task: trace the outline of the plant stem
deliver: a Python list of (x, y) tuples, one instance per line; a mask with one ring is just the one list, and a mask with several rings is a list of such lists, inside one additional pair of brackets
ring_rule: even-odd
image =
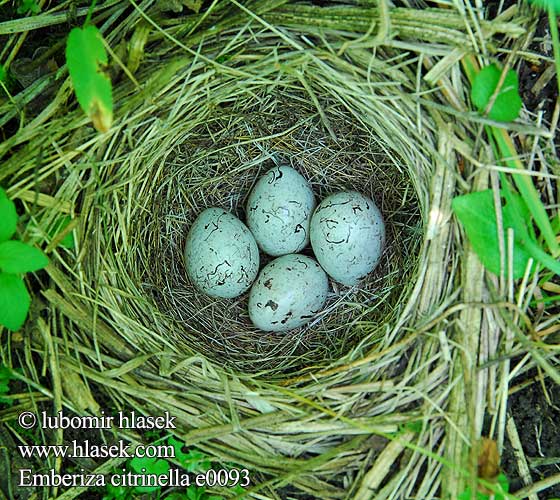
[(93, 13), (93, 11), (97, 2), (97, 0), (92, 0), (92, 2), (90, 6), (84, 23), (84, 27), (89, 24), (90, 21)]
[(559, 77), (560, 73), (560, 43), (558, 30), (556, 13), (553, 6), (551, 2), (548, 8), (548, 16), (551, 35), (552, 39), (556, 70), (556, 75), (558, 91), (560, 97), (560, 81)]
[[(545, 208), (535, 187), (531, 178), (527, 175), (514, 173), (512, 176), (516, 186), (528, 207), (548, 246), (553, 257), (557, 257), (560, 252), (559, 246), (549, 218)], [(506, 130), (495, 127), (491, 127), (492, 133), (496, 141), (502, 157), (501, 161), (510, 167), (520, 170), (525, 169), (517, 155), (516, 149), (511, 138)]]

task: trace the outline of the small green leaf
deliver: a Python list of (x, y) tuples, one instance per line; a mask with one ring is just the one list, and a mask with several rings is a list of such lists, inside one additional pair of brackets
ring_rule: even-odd
[[(490, 119), (502, 122), (512, 121), (518, 117), (522, 105), (522, 101), (518, 91), (518, 77), (514, 70), (509, 70), (506, 75), (502, 86), (497, 95), (493, 105), (488, 115)], [(494, 64), (483, 68), (475, 77), (472, 85), (471, 98), (474, 104), (481, 113), (485, 112), (490, 100), (497, 88), (501, 74), (501, 70)]]
[[(484, 266), (490, 271), (497, 275), (500, 271), (500, 260), (498, 230), (492, 190), (486, 190), (453, 198), (452, 207), (455, 214), (465, 229), (468, 239)], [(528, 236), (528, 212), (522, 200), (518, 195), (510, 194), (509, 199), (502, 207), (502, 216), (504, 233), (503, 240), (507, 246), (507, 228), (514, 228), (513, 259), (513, 277), (517, 279), (523, 276), (530, 255), (520, 243), (520, 238)], [(507, 255), (505, 255), (504, 269), (507, 270)], [(520, 234), (520, 223), (524, 228)]]
[(186, 444), (178, 440), (173, 437), (169, 437), (168, 443), (173, 446), (174, 450), (175, 457), (178, 462), (182, 464), (187, 461), (189, 457), (188, 452), (184, 452), (183, 449), (186, 445)]
[[(57, 219), (52, 229), (48, 232), (49, 236), (52, 240), (68, 226), (72, 220), (71, 216), (65, 215)], [(59, 246), (72, 250), (75, 249), (75, 241), (72, 230), (60, 241)]]
[(202, 0), (181, 0), (181, 3), (184, 5), (189, 9), (195, 12), (195, 13), (199, 13), (200, 10), (202, 6)]
[(6, 273), (18, 274), (36, 271), (45, 267), (49, 262), (48, 258), (44, 255), (42, 251), (34, 247), (29, 246), (19, 241), (14, 240), (11, 240), (0, 243), (0, 270)]
[(17, 9), (17, 13), (20, 14), (27, 14), (29, 13), (34, 14), (38, 14), (40, 11), (40, 7), (37, 3), (36, 0), (20, 0), (20, 3)]
[(0, 384), (3, 383), (8, 383), (12, 378), (12, 372), (9, 367), (6, 366), (2, 364), (0, 364)]
[(5, 404), (9, 406), (13, 404), (13, 402), (11, 399), (2, 397), (3, 395), (8, 394), (10, 390), (9, 385), (10, 380), (13, 378), (11, 370), (6, 366), (0, 364), (0, 404)]
[(0, 65), (0, 82), (7, 83), (7, 72), (5, 68), (1, 63)]
[(499, 484), (505, 493), (509, 492), (509, 480), (505, 474), (504, 473), (500, 473), (497, 480), (498, 484)]
[(183, 450), (187, 444), (170, 437), (168, 441), (174, 448), (175, 452), (175, 457), (180, 464), (189, 472), (205, 472), (212, 466), (208, 457), (197, 449), (191, 449), (185, 452)]
[(103, 71), (103, 67), (108, 63), (108, 59), (103, 42), (102, 35), (96, 27), (90, 25), (82, 29), (74, 28), (69, 35), (66, 48), (66, 59), (73, 86), (79, 103), (83, 110), (92, 120), (95, 128), (101, 132), (106, 132), (111, 128), (113, 113), (112, 88), (110, 79)]
[(187, 489), (187, 496), (188, 500), (201, 500), (204, 498), (205, 494), (205, 488), (201, 487), (198, 487), (194, 486), (196, 487), (191, 487)]
[[(509, 492), (509, 481), (506, 475), (502, 473), (500, 473), (497, 479), (497, 483), (501, 489), (505, 493)], [(458, 500), (471, 500), (472, 497), (471, 492), (471, 488), (469, 487), (462, 493), (458, 496)], [(490, 496), (477, 490), (476, 496), (476, 500), (489, 500)], [(504, 500), (505, 498), (502, 493), (498, 492), (493, 496), (493, 500)]]
[(107, 494), (103, 496), (103, 500), (125, 500), (131, 497), (132, 488), (128, 487), (120, 486), (113, 486), (109, 481), (106, 486)]
[(401, 427), (403, 428), (398, 430), (403, 431), (407, 431), (419, 434), (421, 432), (423, 427), (423, 423), (420, 421), (414, 421), (412, 422), (408, 422)]
[(15, 206), (12, 200), (10, 200), (4, 190), (0, 187), (0, 242), (8, 240), (13, 236), (16, 230), (18, 217)]
[[(136, 457), (130, 460), (129, 465), (136, 473), (145, 475), (148, 474), (156, 474), (158, 475), (167, 474), (170, 468), (169, 462), (163, 459), (151, 458), (144, 457), (142, 458)], [(156, 491), (161, 488), (154, 486), (138, 486), (134, 488), (134, 490), (141, 493), (146, 493)]]
[(20, 329), (26, 319), (30, 304), (30, 298), (25, 285), (22, 279), (16, 275), (5, 273), (0, 273), (0, 323), (12, 331), (16, 331)]

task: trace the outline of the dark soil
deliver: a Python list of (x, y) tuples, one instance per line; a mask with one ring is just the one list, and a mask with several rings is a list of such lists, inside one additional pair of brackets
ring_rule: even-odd
[[(506, 437), (501, 465), (504, 472), (510, 480), (510, 491), (514, 493), (525, 486), (519, 472), (516, 455), (521, 453), (525, 455), (529, 465), (532, 481), (536, 482), (556, 474), (560, 473), (560, 387), (548, 380), (543, 385), (537, 377), (536, 371), (531, 371), (513, 381), (512, 387), (529, 381), (533, 382), (510, 396), (508, 402), (508, 418), (512, 416), (515, 422), (523, 450), (514, 450), (511, 442)], [(519, 90), (526, 109), (535, 113), (542, 110), (545, 123), (550, 122), (558, 96), (558, 90), (555, 73), (551, 67), (552, 63), (522, 59), (516, 68), (519, 78)], [(536, 24), (533, 40), (527, 51), (545, 56), (552, 60), (554, 56), (551, 42), (548, 18), (543, 13)], [(544, 500), (560, 499), (560, 483), (539, 493), (538, 498)], [(500, 1), (489, 1), (487, 5), (490, 19), (495, 15)], [(503, 4), (504, 9), (514, 4), (527, 8), (520, 2), (506, 0)], [(559, 143), (557, 135), (555, 142), (558, 148)]]
[[(508, 417), (513, 417), (521, 440), (524, 454), (528, 462), (533, 483), (551, 476), (560, 473), (560, 387), (552, 382), (545, 382), (546, 396), (540, 381), (536, 380), (533, 384), (514, 394), (508, 400)], [(525, 486), (518, 470), (515, 451), (510, 442), (506, 439), (502, 461), (503, 470), (510, 480), (512, 493)], [(560, 497), (560, 483), (553, 487), (545, 490), (539, 494), (539, 499), (548, 500)]]

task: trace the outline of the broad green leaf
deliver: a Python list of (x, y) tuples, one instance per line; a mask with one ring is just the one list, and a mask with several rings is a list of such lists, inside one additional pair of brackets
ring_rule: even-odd
[[(494, 120), (502, 122), (512, 121), (518, 117), (522, 105), (522, 101), (518, 91), (518, 77), (514, 70), (509, 70), (499, 91), (493, 105), (488, 114), (488, 117)], [(502, 71), (494, 64), (483, 68), (475, 77), (472, 85), (471, 94), (471, 98), (474, 104), (481, 113), (485, 112), (490, 100), (494, 93), (498, 85)]]
[[(468, 238), (474, 250), (485, 267), (496, 275), (500, 273), (500, 260), (498, 230), (492, 190), (486, 190), (453, 198), (452, 206), (453, 211), (465, 229)], [(503, 227), (504, 231), (503, 238), (504, 243), (507, 247), (507, 229), (511, 227), (514, 231), (513, 256), (513, 275), (515, 279), (522, 277), (530, 256), (527, 250), (520, 244), (521, 238), (527, 238), (528, 212), (522, 200), (518, 195), (510, 194), (502, 208)], [(508, 270), (507, 255), (505, 255), (504, 270)]]
[(16, 230), (18, 217), (15, 206), (12, 200), (10, 200), (4, 190), (0, 187), (0, 242), (10, 239), (14, 234)]
[(103, 71), (103, 67), (107, 64), (108, 60), (101, 33), (96, 27), (91, 25), (84, 28), (74, 28), (69, 35), (66, 48), (66, 59), (73, 86), (79, 103), (83, 110), (92, 120), (95, 128), (101, 132), (106, 132), (111, 128), (113, 113), (112, 90), (111, 81)]
[(0, 270), (7, 273), (19, 274), (23, 273), (36, 271), (45, 267), (49, 262), (48, 258), (44, 255), (42, 251), (36, 248), (15, 240), (10, 240), (0, 243)]
[[(170, 468), (169, 462), (163, 459), (151, 458), (144, 457), (142, 458), (136, 457), (131, 459), (129, 463), (130, 467), (138, 474), (146, 475), (147, 474), (156, 474), (158, 475), (167, 474)], [(157, 491), (159, 487), (144, 486), (146, 487), (139, 486), (134, 488), (135, 491), (145, 493)]]
[(0, 273), (0, 323), (10, 330), (15, 331), (20, 329), (26, 319), (30, 304), (30, 297), (22, 279), (16, 275), (5, 273)]
[(529, 0), (529, 3), (536, 5), (542, 8), (548, 10), (551, 6), (555, 13), (560, 13), (560, 0)]

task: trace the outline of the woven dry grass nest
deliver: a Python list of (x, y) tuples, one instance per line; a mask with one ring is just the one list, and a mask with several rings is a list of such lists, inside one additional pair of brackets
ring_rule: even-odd
[[(177, 349), (195, 350), (241, 371), (248, 372), (271, 370), (286, 372), (309, 366), (325, 365), (339, 358), (364, 338), (379, 339), (385, 334), (385, 322), (398, 314), (398, 304), (409, 288), (421, 239), (419, 205), (406, 168), (397, 156), (384, 151), (365, 127), (360, 128), (355, 119), (344, 111), (338, 102), (325, 102), (321, 104), (331, 130), (330, 134), (315, 106), (305, 100), (305, 94), (278, 90), (273, 94), (240, 96), (229, 106), (216, 108), (208, 118), (208, 123), (184, 132), (179, 125), (168, 133), (181, 139), (169, 151), (162, 151), (152, 189), (131, 214), (129, 232), (140, 242), (135, 248), (137, 260), (145, 265), (138, 276), (129, 276), (143, 286), (157, 308), (166, 314), (171, 324), (169, 331)], [(309, 325), (286, 334), (265, 333), (254, 328), (247, 316), (247, 294), (235, 300), (211, 298), (200, 292), (187, 279), (182, 255), (186, 233), (196, 216), (206, 207), (219, 206), (244, 219), (246, 198), (256, 179), (272, 166), (281, 163), (291, 164), (307, 178), (319, 199), (339, 190), (357, 189), (376, 200), (386, 217), (389, 238), (382, 262), (375, 273), (358, 286), (351, 288), (335, 286), (322, 314)], [(139, 164), (139, 176), (150, 175), (151, 167), (143, 171)], [(104, 220), (105, 225), (114, 225), (116, 221)], [(311, 254), (309, 247), (304, 253)]]
[[(452, 196), (483, 184), (477, 165), (491, 163), (490, 147), (479, 147), (481, 119), (456, 108), (468, 93), (457, 62), (464, 50), (478, 51), (473, 32), (490, 39), (497, 33), (516, 38), (525, 32), (514, 22), (490, 23), (457, 9), (376, 8), (328, 8), (257, 1), (250, 11), (234, 2), (215, 2), (210, 13), (165, 22), (163, 28), (137, 24), (137, 10), (105, 35), (112, 47), (129, 38), (148, 40), (146, 58), (131, 81), (124, 76), (115, 88), (116, 122), (106, 135), (96, 136), (79, 110), (50, 116), (41, 133), (26, 131), (0, 149), (0, 154), (25, 143), (6, 164), (2, 175), (13, 178), (11, 191), (38, 223), (28, 237), (42, 242), (61, 213), (72, 214), (77, 246), (73, 251), (50, 244), (51, 262), (43, 288), (43, 318), (30, 329), (24, 359), (32, 359), (31, 352), (50, 351), (57, 403), (77, 413), (97, 414), (101, 407), (132, 408), (149, 415), (167, 411), (176, 416), (176, 436), (210, 455), (216, 463), (247, 467), (252, 473), (252, 493), (260, 498), (433, 498), (440, 487), (454, 499), (464, 488), (463, 468), (480, 430), (484, 409), (468, 413), (464, 394), (479, 395), (470, 385), (478, 367), (463, 360), (463, 352), (477, 351), (480, 331), (488, 331), (492, 314), (470, 305), (483, 302), (482, 268), (471, 252), (464, 262), (464, 244), (450, 208)], [(374, 198), (386, 220), (389, 240), (380, 267), (357, 288), (333, 287), (324, 313), (309, 325), (286, 334), (266, 334), (252, 328), (246, 310), (246, 295), (234, 300), (215, 300), (200, 294), (187, 280), (181, 255), (189, 225), (205, 207), (220, 206), (243, 218), (244, 201), (256, 179), (271, 166), (287, 162), (305, 176), (319, 199), (340, 189), (355, 189)], [(31, 208), (37, 178), (48, 195)], [(64, 102), (69, 86), (61, 87), (56, 103)], [(64, 498), (79, 496), (79, 489), (71, 489)], [(36, 369), (29, 367), (29, 378), (37, 379)], [(43, 160), (38, 167), (36, 153), (41, 148)], [(126, 436), (140, 443), (142, 435)]]

